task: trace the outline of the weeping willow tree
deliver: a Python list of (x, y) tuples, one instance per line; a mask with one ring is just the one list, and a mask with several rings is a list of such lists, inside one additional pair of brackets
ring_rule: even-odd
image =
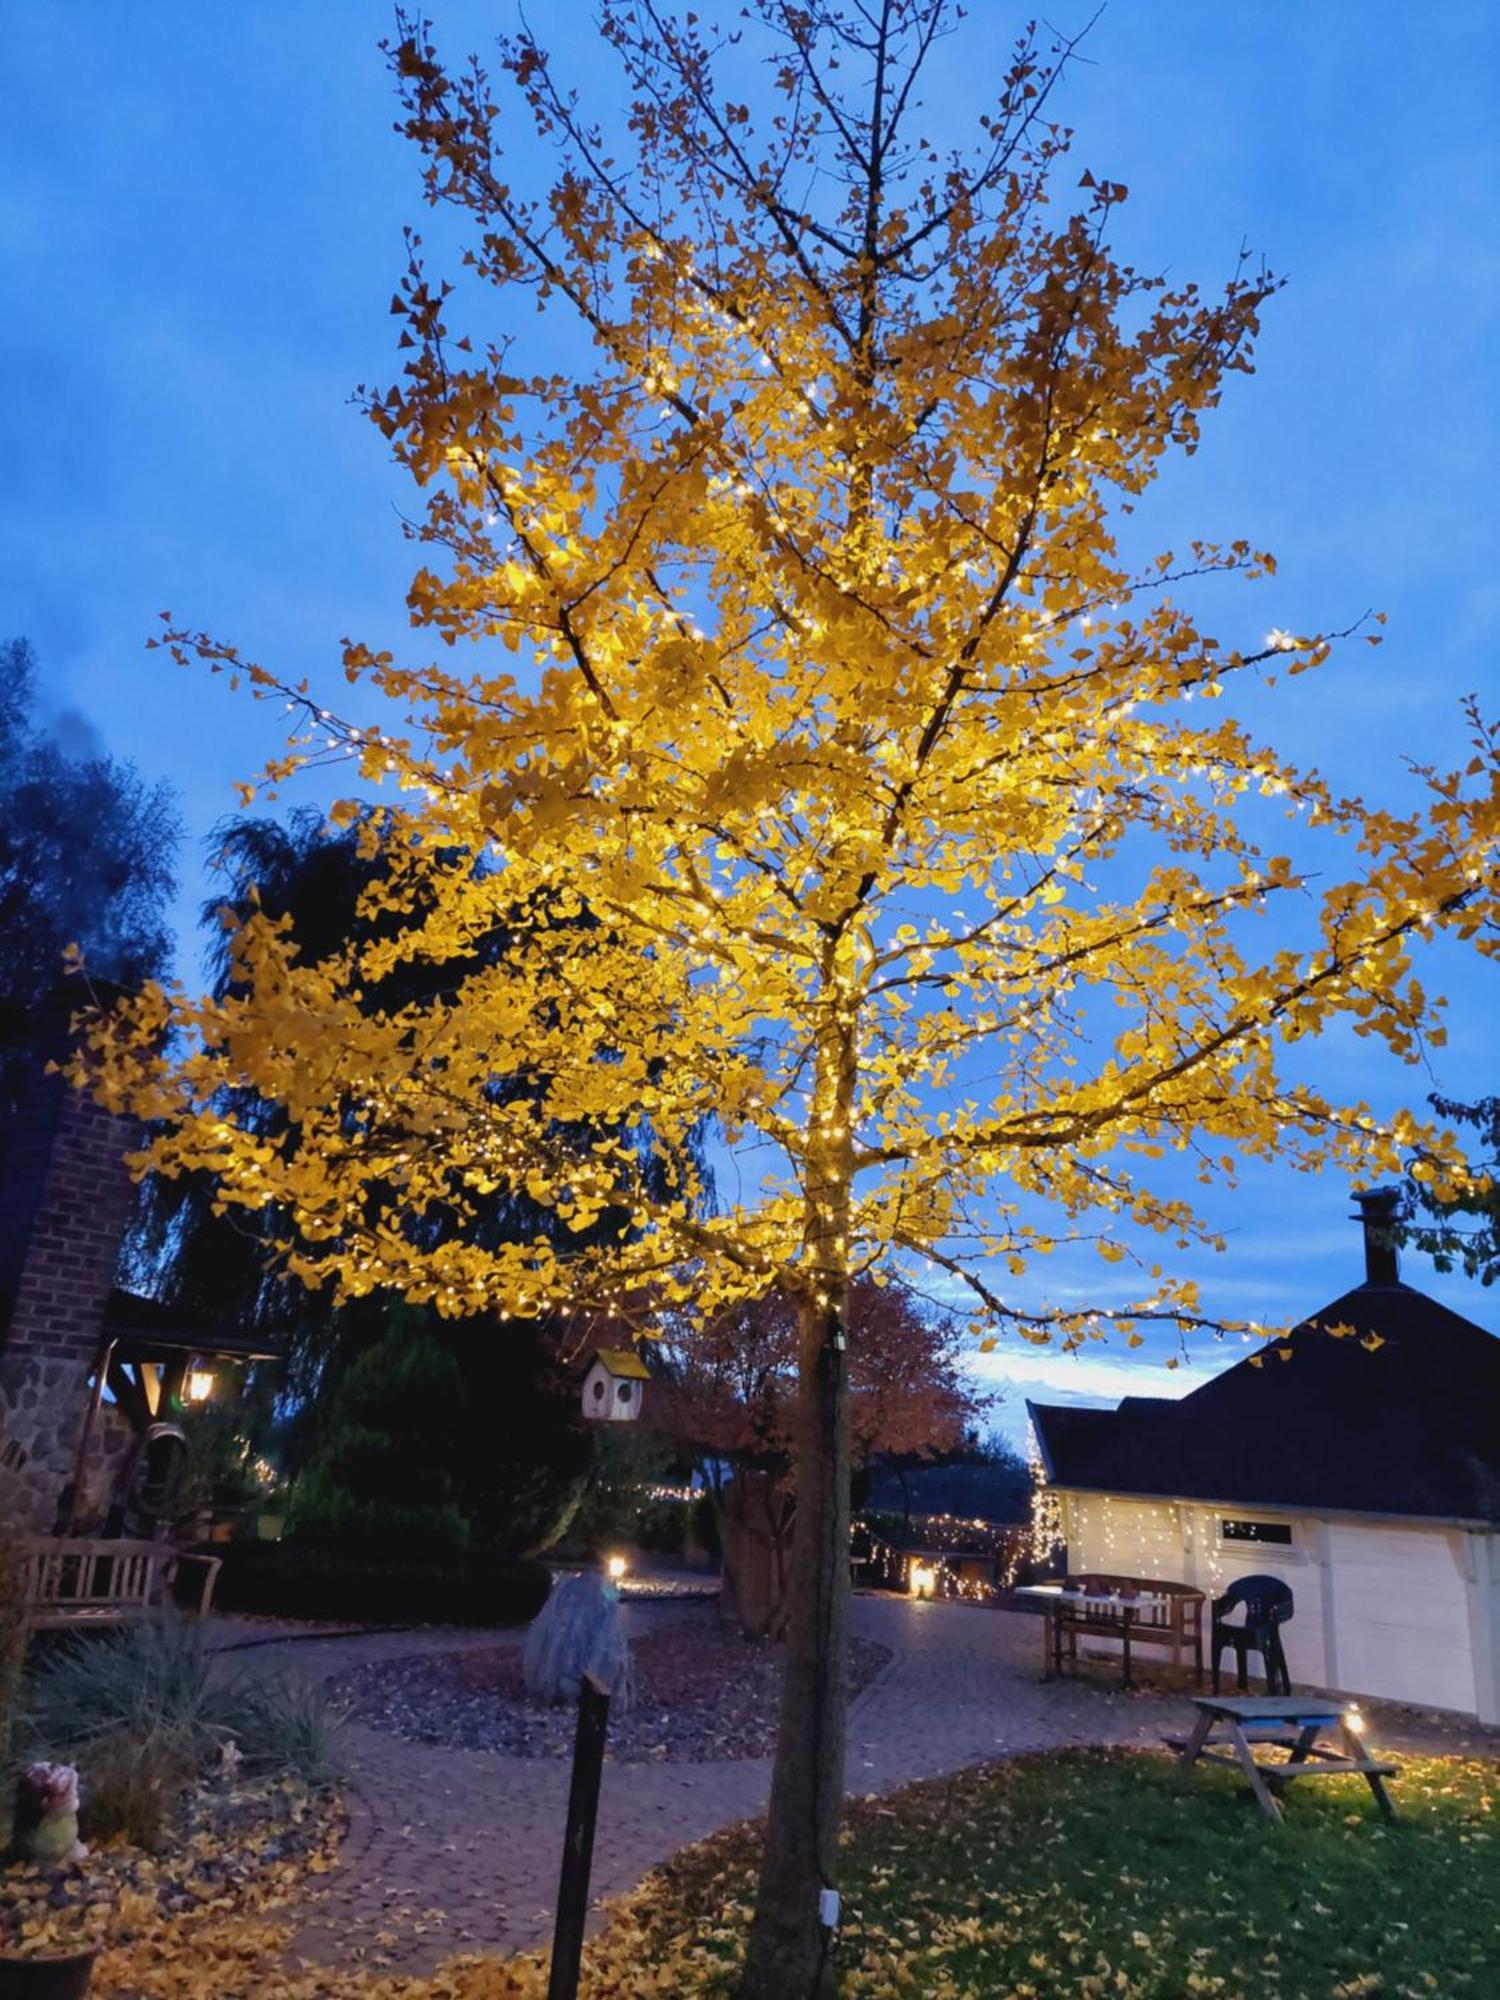
[[(356, 1299), (337, 1299), (328, 1287), (309, 1289), (289, 1273), (287, 1247), (297, 1236), (297, 1217), (275, 1203), (252, 1211), (223, 1201), (211, 1172), (150, 1173), (140, 1185), (126, 1250), (136, 1283), (181, 1311), (277, 1337), (285, 1351), (276, 1368), (276, 1411), (262, 1394), (240, 1402), (236, 1415), (259, 1449), (271, 1445), (298, 1482), (292, 1521), (296, 1530), (350, 1539), (358, 1494), (372, 1476), (345, 1476), (349, 1433), (369, 1428), (362, 1405), (408, 1369), (419, 1390), (428, 1381), (448, 1383), (442, 1447), (425, 1453), (451, 1504), (460, 1539), (524, 1554), (549, 1545), (564, 1531), (587, 1486), (593, 1452), (580, 1418), (568, 1356), (579, 1335), (560, 1315), (540, 1314), (506, 1326), (503, 1344), (491, 1315), (434, 1328), (429, 1314), (404, 1312), (401, 1294), (382, 1287)], [(410, 910), (366, 911), (366, 898), (389, 860), (386, 817), (364, 806), (339, 827), (310, 805), (285, 818), (243, 817), (222, 822), (209, 836), (214, 888), (200, 912), (214, 993), (224, 999), (238, 990), (236, 940), (249, 922), (277, 923), (300, 958), (317, 963), (339, 948), (392, 937), (410, 918)], [(450, 1211), (432, 1210), (425, 1220), (429, 1235), (465, 1226), (488, 1240), (567, 1231), (524, 1191), (498, 1191), (462, 1224)], [(385, 1392), (382, 1413), (390, 1471), (372, 1479), (399, 1485), (422, 1457), (422, 1395), (403, 1398), (398, 1385)], [(285, 1106), (246, 1083), (224, 1089), (219, 1109), (266, 1146), (280, 1146), (288, 1134)], [(425, 964), (398, 962), (365, 1002), (390, 1008), (430, 989), (435, 974)], [(449, 960), (438, 977), (450, 993), (486, 953), (481, 943), (467, 964)], [(445, 851), (442, 867), (472, 866), (472, 858)]]
[(35, 654), (25, 640), (0, 643), (0, 1109), (19, 1091), (30, 1065), (51, 1053), (48, 1023), (68, 944), (84, 944), (95, 973), (130, 986), (160, 971), (170, 958), (171, 939), (165, 913), (175, 887), (175, 859), (181, 828), (170, 786), (146, 782), (132, 765), (108, 757), (87, 741), (87, 725), (50, 727), (43, 718)]
[[(741, 1991), (768, 2000), (827, 1990), (844, 1747), (850, 1284), (922, 1258), (969, 1298), (982, 1339), (1085, 1340), (1202, 1323), (1192, 1286), (1143, 1258), (1133, 1299), (1107, 1312), (1040, 1304), (1039, 1260), (1078, 1239), (1118, 1265), (1148, 1238), (1213, 1240), (1170, 1168), (1184, 1154), (1212, 1180), (1244, 1156), (1379, 1177), (1415, 1146), (1440, 1189), (1459, 1172), (1444, 1132), (1327, 1096), (1286, 1048), (1341, 1022), (1409, 1057), (1433, 1023), (1411, 948), (1428, 931), (1493, 941), (1497, 737), (1474, 715), (1474, 762), (1402, 816), (1339, 797), (1232, 719), (1237, 684), (1317, 668), (1334, 642), (1316, 631), (1221, 643), (1185, 605), (1214, 579), (1267, 578), (1273, 561), (1244, 541), (1127, 561), (1114, 528), (1245, 372), (1273, 279), (1242, 264), (1216, 293), (1135, 270), (1109, 248), (1123, 186), (1061, 170), (1067, 143), (1051, 108), (1069, 52), (1022, 40), (968, 149), (926, 141), (918, 82), (958, 10), (942, 0), (749, 0), (729, 37), (647, 0), (605, 0), (599, 17), (629, 108), (605, 133), (531, 33), (502, 41), (498, 72), (445, 63), (420, 20), (404, 18), (389, 58), (428, 196), (467, 237), (463, 314), (415, 239), (394, 301), (406, 369), (367, 409), (424, 496), (409, 607), (435, 658), (349, 644), (345, 710), (213, 637), (169, 622), (164, 644), (300, 709), (298, 733), (269, 779), (338, 755), (394, 788), (392, 862), (363, 903), (413, 920), (307, 957), (270, 917), (236, 934), (233, 990), (201, 999), (156, 989), (94, 1035), (95, 1088), (162, 1121), (155, 1166), (210, 1174), (225, 1205), (296, 1217), (287, 1268), (350, 1299), (385, 1286), (452, 1316), (551, 1309), (709, 1320), (774, 1289), (798, 1304), (797, 1507), (784, 1690), (762, 1884)], [(562, 1226), (504, 1242), (423, 1224), (524, 1193)], [(1318, 876), (1275, 846), (1278, 805), (1345, 839), (1343, 869)], [(505, 119), (520, 113), (557, 157), (551, 184), (523, 192), (504, 156)], [(688, 1140), (711, 1117), (733, 1163), (716, 1213), (698, 1199)], [(504, 330), (535, 309), (581, 336), (518, 366)], [(236, 1117), (224, 1094), (248, 1086), (286, 1115), (274, 1145)], [(402, 963), (432, 971), (427, 990), (386, 1006), (368, 997)], [(441, 869), (453, 845), (490, 859), (486, 871)], [(458, 986), (440, 973), (500, 939)], [(167, 1026), (185, 1029), (186, 1055), (154, 1053)], [(965, 29), (986, 61), (991, 13)]]

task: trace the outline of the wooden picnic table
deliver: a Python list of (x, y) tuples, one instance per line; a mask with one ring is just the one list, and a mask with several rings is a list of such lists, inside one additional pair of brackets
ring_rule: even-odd
[[(1383, 1814), (1395, 1817), (1383, 1779), (1399, 1775), (1398, 1766), (1371, 1756), (1357, 1729), (1358, 1704), (1305, 1695), (1282, 1696), (1194, 1697), (1199, 1716), (1188, 1738), (1166, 1738), (1168, 1745), (1179, 1751), (1183, 1769), (1203, 1760), (1241, 1771), (1262, 1811), (1276, 1822), (1282, 1818), (1280, 1795), (1287, 1784), (1311, 1776), (1360, 1775), (1365, 1778)], [(1255, 1744), (1287, 1749), (1290, 1755), (1284, 1762), (1258, 1762), (1252, 1751)], [(1335, 1748), (1319, 1740), (1324, 1730), (1336, 1731), (1341, 1747)], [(1214, 1731), (1221, 1727), (1226, 1734), (1215, 1743)]]

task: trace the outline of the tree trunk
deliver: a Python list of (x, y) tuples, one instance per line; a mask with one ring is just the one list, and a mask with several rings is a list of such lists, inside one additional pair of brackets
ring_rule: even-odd
[(787, 1581), (786, 1549), (793, 1517), (788, 1497), (779, 1481), (763, 1471), (739, 1471), (716, 1503), (721, 1549), (721, 1613), (727, 1622), (735, 1623), (745, 1638), (756, 1641), (779, 1640), (785, 1632)]
[(824, 1926), (820, 1893), (835, 1886), (843, 1782), (849, 1602), (849, 1452), (843, 1292), (804, 1305), (800, 1343), (796, 1523), (791, 1552), (788, 1631), (780, 1721), (767, 1826), (766, 1851), (739, 2000), (819, 2000), (833, 1993), (832, 1931)]

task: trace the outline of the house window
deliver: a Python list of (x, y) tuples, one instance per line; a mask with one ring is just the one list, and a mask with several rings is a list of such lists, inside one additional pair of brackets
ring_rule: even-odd
[(1293, 1543), (1292, 1523), (1246, 1518), (1220, 1520), (1220, 1540), (1227, 1544), (1272, 1545), (1289, 1548)]

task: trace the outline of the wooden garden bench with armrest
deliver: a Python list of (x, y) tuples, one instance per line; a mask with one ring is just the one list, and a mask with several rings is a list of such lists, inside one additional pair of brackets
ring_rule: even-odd
[(1051, 1679), (1062, 1672), (1064, 1647), (1076, 1671), (1078, 1634), (1107, 1637), (1121, 1644), (1123, 1686), (1131, 1685), (1131, 1653), (1142, 1645), (1169, 1650), (1174, 1667), (1181, 1667), (1190, 1653), (1199, 1685), (1203, 1678), (1203, 1592), (1187, 1584), (1159, 1579), (1090, 1572), (1052, 1584), (1021, 1587), (1016, 1596), (1038, 1601), (1046, 1614), (1045, 1677)]
[(174, 1602), (173, 1585), (179, 1573), (196, 1574), (197, 1598), (190, 1608), (200, 1616), (209, 1610), (221, 1559), (183, 1552), (164, 1542), (60, 1537), (31, 1540), (22, 1554), (23, 1593), (28, 1622), (32, 1630), (80, 1629), (118, 1625), (148, 1616), (157, 1607)]

